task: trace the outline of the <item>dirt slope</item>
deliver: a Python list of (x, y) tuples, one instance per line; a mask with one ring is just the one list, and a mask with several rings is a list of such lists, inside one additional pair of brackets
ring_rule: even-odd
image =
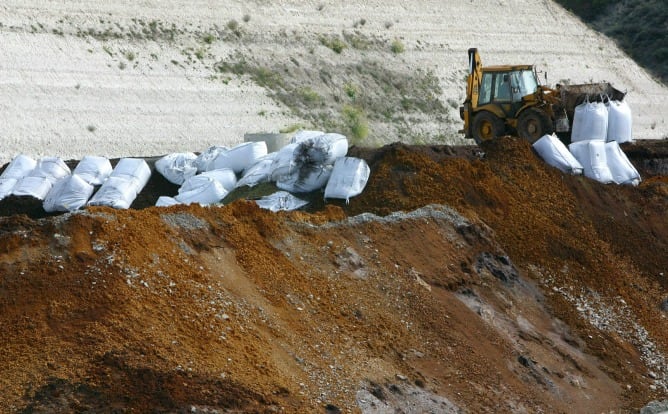
[(668, 88), (655, 81), (610, 40), (592, 30), (552, 1), (535, 0), (465, 1), (420, 0), (355, 2), (286, 0), (213, 2), (202, 0), (120, 1), (64, 0), (57, 3), (43, 0), (4, 0), (0, 6), (0, 137), (0, 162), (4, 164), (19, 153), (77, 159), (90, 154), (110, 157), (157, 156), (172, 152), (204, 150), (211, 145), (230, 145), (242, 142), (247, 132), (275, 132), (299, 124), (315, 129), (340, 130), (347, 127), (349, 112), (368, 122), (367, 147), (395, 142), (448, 144), (461, 143), (458, 106), (463, 100), (468, 47), (479, 47), (485, 65), (522, 63), (535, 64), (548, 75), (549, 84), (608, 81), (626, 92), (633, 115), (634, 135), (638, 140), (668, 137), (667, 114)]
[(599, 184), (581, 177), (565, 176), (544, 164), (524, 142), (506, 138), (483, 147), (411, 146), (397, 143), (375, 150), (353, 147), (349, 153), (366, 159), (373, 170), (365, 192), (346, 203), (332, 203), (313, 212), (271, 213), (246, 200), (219, 207), (184, 206), (123, 211), (101, 208), (37, 220), (18, 214), (0, 219), (0, 326), (4, 339), (0, 351), (0, 411), (5, 412), (444, 412), (631, 412), (668, 393), (666, 298), (668, 255), (667, 185), (666, 175), (643, 173), (645, 180), (638, 188)]

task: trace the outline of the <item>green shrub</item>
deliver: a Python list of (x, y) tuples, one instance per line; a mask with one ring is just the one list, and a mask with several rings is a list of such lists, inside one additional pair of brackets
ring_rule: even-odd
[(329, 37), (330, 38), (324, 36), (320, 37), (321, 44), (322, 44), (335, 52), (335, 53), (340, 54), (346, 47), (346, 43), (337, 36)]
[(347, 128), (351, 134), (351, 142), (354, 144), (359, 144), (369, 135), (369, 127), (366, 115), (362, 109), (360, 108), (348, 105), (344, 105), (342, 111), (343, 120)]
[(214, 42), (215, 38), (214, 34), (208, 33), (204, 35), (202, 39), (204, 43), (208, 44), (212, 44)]
[(302, 102), (308, 105), (309, 104), (313, 104), (318, 102), (322, 99), (314, 90), (309, 87), (304, 87), (299, 90), (298, 93), (301, 98)]
[(395, 39), (392, 43), (390, 48), (392, 52), (392, 53), (397, 54), (403, 53), (405, 50), (405, 48), (403, 44), (399, 39)]
[(358, 89), (355, 84), (347, 83), (344, 86), (344, 91), (349, 98), (354, 101), (355, 101), (356, 98), (358, 94)]

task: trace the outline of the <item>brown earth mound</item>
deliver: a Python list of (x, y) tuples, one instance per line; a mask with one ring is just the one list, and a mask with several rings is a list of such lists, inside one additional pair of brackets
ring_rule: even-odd
[[(565, 175), (543, 163), (524, 142), (506, 138), (480, 147), (428, 147), (394, 144), (378, 149), (351, 148), (350, 155), (365, 158), (373, 170), (365, 191), (348, 203), (334, 202), (306, 211), (274, 214), (241, 199), (223, 207), (177, 206), (126, 210), (98, 208), (52, 217), (17, 215), (0, 218), (0, 326), (4, 338), (0, 353), (0, 412), (458, 412), (603, 412), (637, 409), (668, 392), (666, 297), (668, 261), (668, 179), (660, 173), (662, 162), (639, 164), (638, 159), (662, 159), (662, 148), (650, 154), (632, 147), (624, 148), (645, 179), (638, 187), (603, 185), (585, 178)], [(148, 185), (144, 198), (150, 201), (155, 185)]]

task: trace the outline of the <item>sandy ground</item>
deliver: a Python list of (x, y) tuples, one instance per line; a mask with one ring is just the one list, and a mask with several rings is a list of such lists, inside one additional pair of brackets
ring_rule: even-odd
[[(433, 69), (443, 88), (442, 102), (459, 102), (463, 99), (467, 48), (479, 47), (484, 64), (534, 63), (547, 72), (549, 85), (565, 80), (574, 83), (605, 80), (626, 91), (634, 116), (634, 136), (647, 140), (668, 137), (667, 111), (668, 89), (656, 82), (606, 38), (587, 29), (579, 20), (550, 1), (502, 0), (494, 2), (421, 0), (408, 3), (399, 1), (346, 3), (333, 1), (142, 1), (80, 1), (6, 0), (0, 6), (0, 138), (0, 162), (6, 162), (19, 153), (77, 159), (89, 154), (112, 157), (160, 155), (180, 151), (200, 151), (211, 145), (229, 145), (242, 142), (245, 132), (275, 132), (300, 122), (291, 112), (268, 97), (267, 92), (244, 76), (221, 79), (212, 68), (215, 62), (238, 51), (266, 54), (277, 60), (289, 60), (301, 43), (312, 41), (322, 34), (335, 35), (354, 28), (365, 35), (388, 39), (400, 39), (407, 48), (397, 63), (389, 63), (407, 72), (423, 69)], [(219, 40), (204, 44), (202, 39), (207, 33), (222, 32), (232, 19), (244, 30), (243, 40), (235, 42)], [(446, 135), (454, 136), (461, 125), (453, 123)], [(204, 46), (206, 53), (201, 59), (194, 57)], [(399, 141), (401, 137), (387, 136), (385, 142)], [(344, 53), (330, 59), (353, 59)], [(456, 108), (445, 105), (456, 117)]]

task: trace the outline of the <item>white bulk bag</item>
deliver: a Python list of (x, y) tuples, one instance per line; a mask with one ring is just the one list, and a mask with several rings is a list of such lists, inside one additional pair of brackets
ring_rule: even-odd
[(17, 180), (29, 175), (31, 171), (33, 171), (37, 165), (37, 161), (30, 157), (22, 154), (20, 154), (12, 159), (12, 160), (7, 167), (0, 176), (0, 179), (15, 179)]
[(618, 101), (609, 101), (607, 105), (608, 113), (608, 118), (607, 141), (614, 141), (621, 143), (632, 141), (632, 114), (629, 105), (624, 101)]
[(236, 182), (236, 187), (248, 186), (252, 187), (261, 183), (270, 181), (271, 171), (272, 173), (273, 158), (264, 157), (252, 166), (244, 171), (242, 177)]
[(70, 211), (74, 211), (79, 209), (86, 205), (94, 190), (93, 186), (77, 175), (74, 174), (61, 179), (54, 184), (44, 200), (43, 205), (43, 209), (47, 212), (55, 212), (59, 211), (63, 212)]
[(0, 178), (0, 200), (4, 199), (7, 196), (12, 194), (12, 190), (16, 185), (18, 181), (18, 179), (12, 178)]
[(60, 157), (43, 157), (37, 161), (35, 168), (30, 172), (29, 176), (36, 177), (41, 177), (49, 179), (53, 184), (58, 180), (71, 174), (71, 170)]
[(121, 158), (110, 175), (110, 177), (122, 178), (128, 180), (132, 180), (135, 184), (136, 192), (135, 196), (143, 189), (148, 182), (151, 174), (151, 170), (146, 161), (142, 159), (132, 158)]
[(306, 140), (309, 140), (315, 138), (319, 136), (324, 135), (324, 132), (320, 131), (310, 130), (301, 130), (297, 132), (296, 132), (292, 138), (291, 137), (290, 143), (300, 143)]
[(348, 203), (349, 198), (360, 194), (366, 185), (370, 174), (370, 169), (368, 165), (364, 160), (353, 157), (343, 157), (336, 160), (332, 173), (325, 189), (324, 199), (331, 198), (345, 199)]
[(86, 182), (94, 186), (97, 185), (101, 185), (110, 175), (113, 169), (110, 162), (106, 157), (96, 156), (85, 156), (77, 165), (71, 174), (77, 175)]
[(39, 200), (44, 200), (54, 183), (53, 179), (47, 177), (37, 176), (27, 176), (18, 181), (12, 190), (12, 194), (18, 196), (31, 196)]
[(270, 181), (278, 181), (281, 177), (289, 175), (290, 171), (295, 167), (295, 151), (300, 144), (293, 143), (285, 146), (278, 151), (274, 157), (271, 169)]
[(295, 210), (308, 204), (308, 202), (300, 199), (285, 191), (280, 191), (267, 196), (266, 196), (256, 200), (256, 204), (263, 209), (267, 209), (273, 212), (282, 211), (290, 211)]
[(345, 156), (348, 150), (348, 141), (345, 136), (337, 133), (327, 133), (308, 140), (302, 141), (296, 151), (296, 155), (298, 162), (318, 164), (333, 164), (337, 158)]
[(229, 150), (220, 152), (211, 162), (209, 170), (214, 169), (220, 169), (227, 168), (231, 169), (236, 173), (240, 173), (245, 169), (251, 166), (259, 159), (267, 154), (267, 146), (265, 141), (257, 141), (255, 142), (246, 142), (235, 146)]
[(544, 161), (548, 164), (559, 169), (562, 172), (575, 175), (579, 175), (583, 173), (583, 167), (577, 159), (570, 153), (568, 149), (556, 135), (552, 134), (550, 135), (545, 135), (538, 140), (533, 144), (533, 148)]
[(204, 186), (208, 186), (210, 180), (216, 180), (223, 188), (227, 192), (231, 191), (236, 186), (236, 176), (231, 169), (220, 169), (218, 170), (213, 170), (199, 174), (186, 180), (179, 189), (179, 193), (189, 191)]
[(160, 196), (156, 202), (155, 206), (158, 207), (167, 207), (180, 204), (177, 200), (172, 197), (166, 196)]
[(176, 153), (168, 154), (156, 161), (155, 168), (163, 177), (173, 184), (180, 185), (189, 178), (197, 174), (197, 166), (194, 164), (197, 159), (197, 155), (191, 152), (186, 153)]
[(627, 184), (635, 186), (638, 185), (641, 180), (639, 173), (629, 160), (625, 153), (621, 149), (617, 141), (612, 141), (605, 144), (605, 147), (607, 163), (612, 175), (613, 181), (618, 184)]
[(106, 206), (118, 209), (128, 209), (136, 198), (138, 193), (137, 188), (137, 182), (130, 176), (110, 176), (88, 202), (87, 205), (94, 206)]
[(210, 165), (213, 161), (219, 154), (228, 150), (226, 147), (220, 146), (212, 146), (207, 149), (198, 155), (195, 161), (195, 165), (199, 173), (215, 168)]
[(590, 140), (600, 140), (605, 141), (607, 136), (608, 116), (606, 105), (601, 102), (591, 102), (587, 101), (575, 107), (573, 124), (571, 136), (571, 141), (574, 142)]
[(283, 190), (296, 193), (304, 193), (314, 191), (325, 187), (328, 181), (332, 171), (332, 165), (317, 165), (303, 164), (292, 170), (288, 175), (282, 176), (276, 183), (277, 187)]
[(189, 187), (185, 190), (183, 186), (179, 189), (179, 193), (174, 198), (177, 202), (185, 204), (198, 203), (202, 205), (206, 205), (219, 202), (228, 194), (228, 191), (223, 188), (222, 184), (212, 177), (197, 175), (186, 182), (189, 183)]
[(571, 143), (569, 149), (576, 159), (581, 163), (584, 168), (584, 175), (589, 178), (596, 180), (603, 183), (608, 183), (613, 182), (612, 174), (607, 164), (606, 152), (605, 147), (605, 142), (600, 140), (588, 140)]
[(209, 177), (219, 182), (227, 192), (232, 191), (235, 187), (237, 182), (237, 178), (235, 173), (232, 169), (226, 168), (222, 168), (201, 173), (200, 176)]

